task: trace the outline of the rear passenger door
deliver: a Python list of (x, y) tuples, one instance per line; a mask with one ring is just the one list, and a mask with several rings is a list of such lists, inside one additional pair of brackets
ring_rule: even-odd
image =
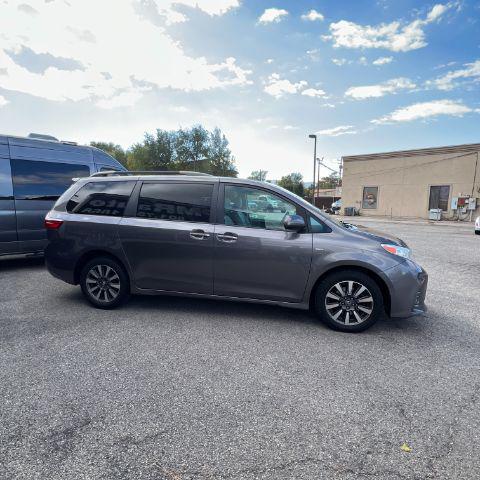
[(138, 200), (119, 224), (119, 234), (132, 271), (134, 283), (138, 288), (163, 291), (208, 294), (213, 294), (213, 288), (214, 204), (217, 193), (217, 182), (181, 181), (176, 180), (160, 182), (148, 181), (138, 183), (136, 189)]

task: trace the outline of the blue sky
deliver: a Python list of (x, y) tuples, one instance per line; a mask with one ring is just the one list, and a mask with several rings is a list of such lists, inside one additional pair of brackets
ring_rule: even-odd
[(312, 143), (307, 134), (318, 133), (318, 155), (333, 167), (342, 155), (464, 143), (480, 142), (480, 1), (456, 0), (441, 3), (408, 0), (346, 1), (158, 0), (0, 0), (0, 133), (23, 135), (35, 131), (85, 143), (91, 140), (113, 141), (125, 147), (142, 138), (144, 132), (159, 128), (172, 129), (200, 123), (209, 128), (220, 126), (229, 139), (242, 177), (259, 168), (267, 169), (272, 179), (297, 170), (311, 181)]

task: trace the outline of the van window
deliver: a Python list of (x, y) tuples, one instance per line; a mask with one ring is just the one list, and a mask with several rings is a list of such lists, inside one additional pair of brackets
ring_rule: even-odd
[(76, 177), (85, 177), (90, 175), (90, 169), (87, 165), (51, 162), (11, 159), (11, 166), (14, 191), (16, 199), (43, 199), (58, 198), (73, 183), (72, 179)]
[(116, 216), (123, 216), (127, 204), (136, 182), (134, 181), (124, 181), (120, 182), (92, 182), (88, 183), (78, 190), (76, 194), (68, 201), (66, 209), (69, 213), (89, 215)]
[(158, 219), (176, 221), (182, 221), (208, 223), (210, 220), (211, 206), (213, 191), (213, 185), (201, 183), (172, 183), (146, 183), (142, 186), (138, 202), (137, 217), (152, 219)]
[(270, 230), (284, 230), (283, 221), (287, 215), (297, 214), (301, 214), (300, 209), (294, 204), (272, 193), (266, 194), (264, 190), (248, 187), (229, 185), (225, 185), (224, 213), (224, 221), (225, 225), (259, 228)]
[(13, 200), (13, 192), (11, 175), (10, 164), (8, 160), (0, 158), (0, 200)]
[(313, 233), (329, 233), (332, 231), (331, 228), (326, 225), (322, 222), (318, 220), (314, 217), (309, 215), (310, 231)]

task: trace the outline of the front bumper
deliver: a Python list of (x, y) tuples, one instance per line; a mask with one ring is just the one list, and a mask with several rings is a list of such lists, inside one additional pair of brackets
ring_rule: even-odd
[(414, 316), (425, 316), (427, 311), (425, 303), (426, 294), (428, 283), (428, 275), (424, 269), (411, 260), (407, 260), (384, 272), (388, 277), (390, 288), (390, 316), (394, 318), (408, 318)]

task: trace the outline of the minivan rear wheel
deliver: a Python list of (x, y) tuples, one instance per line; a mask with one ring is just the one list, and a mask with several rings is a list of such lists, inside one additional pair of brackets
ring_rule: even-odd
[(127, 275), (121, 265), (113, 259), (106, 257), (99, 257), (91, 260), (82, 268), (80, 276), (80, 285), (83, 293), (87, 300), (97, 308), (108, 309), (114, 308), (124, 301), (128, 297), (129, 291), (129, 284)]
[(384, 312), (383, 296), (377, 283), (365, 273), (353, 270), (345, 270), (330, 274), (319, 283), (315, 295), (315, 309), (321, 320), (331, 328), (345, 332), (361, 332), (373, 325), (381, 316)]

